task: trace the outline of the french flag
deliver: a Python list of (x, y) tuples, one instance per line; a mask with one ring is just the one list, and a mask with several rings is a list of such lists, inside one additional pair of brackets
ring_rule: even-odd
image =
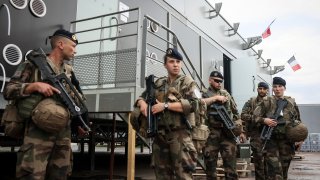
[(270, 26), (274, 23), (275, 19), (274, 19), (267, 28), (262, 34), (262, 38), (264, 39), (270, 36), (271, 35), (271, 31)]
[(293, 71), (297, 71), (297, 70), (301, 69), (301, 67), (293, 55), (288, 61), (287, 61), (289, 65), (290, 65), (293, 70)]
[(263, 40), (264, 39), (270, 36), (271, 34), (271, 32), (270, 25), (264, 32), (262, 35)]

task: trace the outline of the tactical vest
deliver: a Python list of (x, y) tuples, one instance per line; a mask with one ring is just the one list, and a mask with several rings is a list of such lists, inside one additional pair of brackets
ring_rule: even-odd
[[(289, 96), (284, 96), (284, 99), (288, 102), (286, 106), (282, 111), (282, 118), (278, 120), (280, 120), (280, 124), (279, 124), (274, 128), (273, 132), (273, 136), (276, 138), (280, 139), (285, 138), (286, 130), (287, 125), (292, 122), (297, 114), (295, 107), (295, 103), (294, 99)], [(272, 117), (277, 107), (277, 99), (273, 96), (274, 97), (269, 97), (264, 99), (263, 103), (265, 108), (266, 116), (267, 117)]]
[(249, 101), (250, 101), (251, 111), (250, 113), (251, 117), (250, 121), (247, 121), (246, 125), (247, 129), (247, 130), (250, 134), (251, 131), (255, 131), (258, 130), (257, 127), (259, 128), (260, 127), (260, 123), (255, 123), (255, 122), (252, 118), (253, 118), (252, 113), (253, 115), (253, 112), (257, 106), (259, 102), (260, 102), (264, 100), (262, 99), (259, 101), (260, 100), (256, 97), (251, 97)]
[[(221, 90), (213, 92), (213, 91), (209, 89), (210, 90), (205, 90), (202, 96), (206, 98), (214, 96), (219, 95), (227, 97), (231, 97), (227, 91), (225, 90)], [(207, 123), (209, 127), (221, 127), (223, 126), (222, 122), (213, 118), (213, 116), (207, 116), (207, 120), (206, 125)], [(226, 109), (232, 120), (233, 118), (234, 122), (236, 120), (233, 116), (233, 114), (231, 108), (231, 100), (228, 100), (224, 105), (224, 106)], [(213, 109), (208, 106), (207, 109), (207, 114), (214, 111), (214, 109)]]
[[(33, 94), (25, 98), (21, 99), (17, 102), (18, 114), (23, 118), (27, 118), (27, 119), (31, 117), (32, 110), (36, 107), (39, 102), (44, 98), (42, 94), (36, 93)], [(30, 76), (30, 81), (28, 82), (40, 82), (41, 80), (41, 74), (39, 70), (36, 66), (33, 66), (34, 68), (32, 72), (34, 73)], [(71, 75), (72, 67), (69, 65), (65, 63), (64, 64), (63, 70), (67, 77), (70, 79)], [(70, 87), (65, 84), (68, 94), (72, 97), (74, 97), (74, 94), (71, 93)], [(28, 63), (32, 63), (27, 60), (26, 62)], [(56, 97), (54, 97), (54, 99), (59, 99)]]
[[(188, 93), (190, 90), (191, 92), (190, 87), (195, 87), (195, 83), (192, 78), (184, 75), (180, 75), (170, 86), (167, 81), (167, 77), (163, 77), (156, 80), (155, 84), (156, 92), (155, 92), (157, 100), (161, 102), (180, 102), (181, 99), (187, 99)], [(163, 111), (163, 112), (159, 114), (161, 120), (158, 122), (159, 128), (165, 128), (174, 129), (179, 128), (183, 126), (185, 126), (185, 118), (189, 120), (193, 118), (189, 118), (195, 115), (192, 113), (190, 113), (189, 117), (185, 117), (183, 113), (179, 113), (172, 111)], [(193, 122), (189, 122), (192, 124), (190, 125), (195, 125), (195, 121), (193, 119)]]

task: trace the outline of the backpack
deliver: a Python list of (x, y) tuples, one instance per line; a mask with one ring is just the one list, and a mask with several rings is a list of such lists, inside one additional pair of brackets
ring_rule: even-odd
[(11, 103), (7, 104), (4, 110), (4, 112), (2, 116), (1, 125), (4, 126), (4, 131), (5, 135), (6, 135), (13, 138), (19, 139), (23, 137), (25, 128), (25, 120), (19, 116), (16, 104), (13, 102), (9, 102)]

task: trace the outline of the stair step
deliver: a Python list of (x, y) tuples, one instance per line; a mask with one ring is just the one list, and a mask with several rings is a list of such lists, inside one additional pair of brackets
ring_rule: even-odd
[(248, 163), (246, 162), (237, 162), (237, 165), (248, 165)]
[(235, 170), (238, 172), (251, 172), (251, 170), (247, 170), (246, 169), (242, 170)]
[(191, 175), (196, 176), (206, 176), (206, 174), (204, 173), (194, 173)]

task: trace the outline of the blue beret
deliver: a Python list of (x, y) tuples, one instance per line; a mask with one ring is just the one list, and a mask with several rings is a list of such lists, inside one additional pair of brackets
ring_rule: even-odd
[(274, 77), (273, 80), (273, 85), (279, 85), (286, 86), (286, 82), (283, 78), (279, 77)]
[(268, 84), (264, 82), (260, 82), (258, 85), (258, 87), (262, 87), (266, 89), (269, 89), (269, 85)]
[(179, 53), (177, 49), (173, 48), (168, 48), (166, 51), (166, 56), (169, 57), (174, 58), (178, 60), (181, 60), (182, 62), (183, 58), (182, 55)]
[(223, 76), (220, 72), (216, 71), (212, 71), (210, 75), (210, 77), (217, 77), (223, 79), (225, 78)]
[(75, 35), (75, 34), (63, 29), (58, 29), (60, 30), (55, 31), (53, 35), (49, 37), (50, 39), (55, 36), (61, 36), (69, 39), (75, 43), (78, 44), (78, 41), (76, 36)]

